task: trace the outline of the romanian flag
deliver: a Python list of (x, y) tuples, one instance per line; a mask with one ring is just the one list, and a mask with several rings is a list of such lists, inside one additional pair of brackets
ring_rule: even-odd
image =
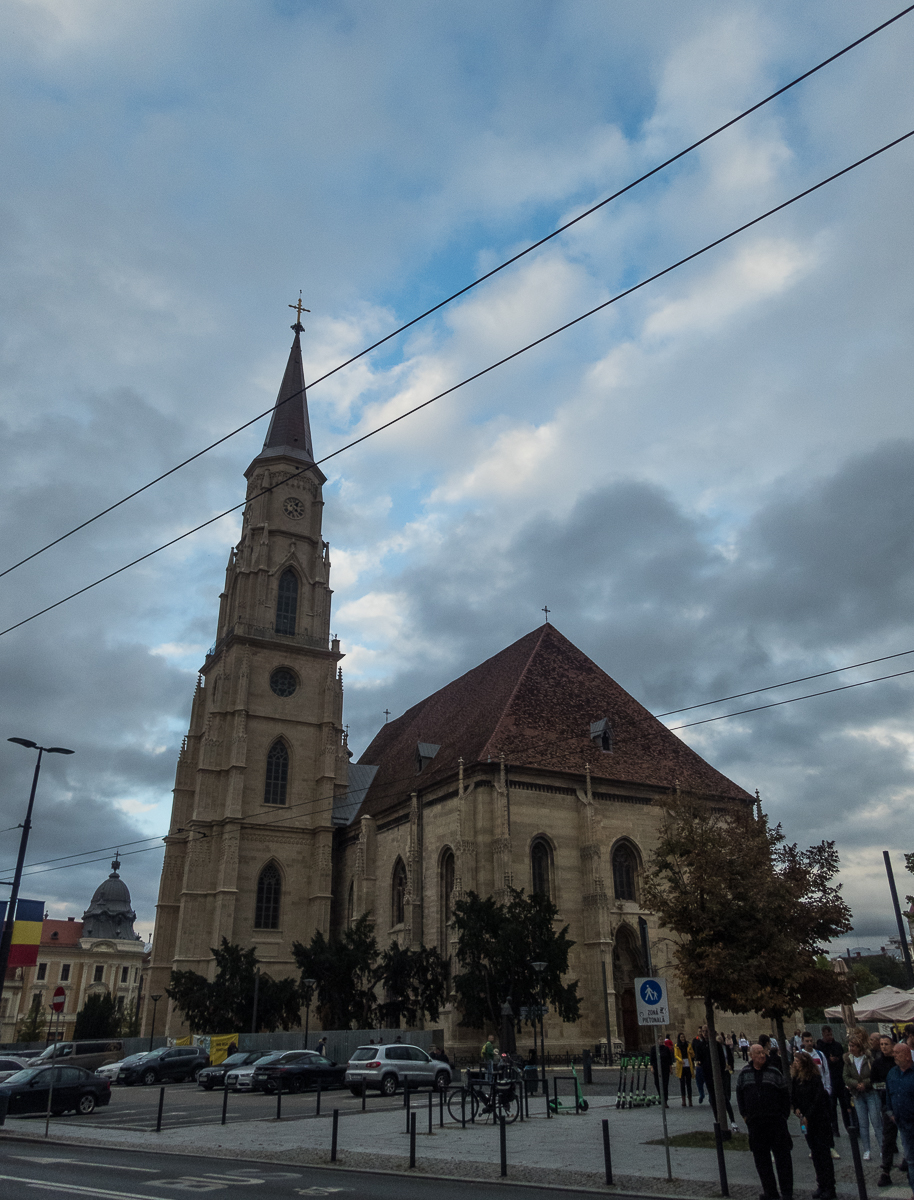
[[(45, 902), (19, 898), (17, 904), (8, 968), (31, 966), (37, 962), (44, 918)], [(0, 924), (5, 919), (7, 906), (6, 902), (0, 902)]]

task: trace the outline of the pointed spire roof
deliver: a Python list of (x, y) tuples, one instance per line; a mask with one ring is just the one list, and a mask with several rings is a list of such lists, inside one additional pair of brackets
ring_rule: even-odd
[[(509, 766), (584, 776), (587, 764), (594, 780), (682, 790), (749, 801), (749, 794), (708, 764), (548, 622), (382, 727), (359, 761), (379, 767), (360, 812), (371, 816), (397, 803), (410, 788), (409, 778), (416, 775), (417, 743), (436, 742), (441, 748), (421, 772), (422, 789), (457, 772), (461, 756), (466, 764), (494, 762), (503, 754)], [(592, 739), (592, 726), (608, 719), (612, 749), (606, 753)]]
[(295, 333), (287, 364), (262, 450), (248, 469), (248, 475), (256, 462), (275, 457), (290, 457), (304, 463), (314, 462), (313, 448), (308, 411), (300, 342), (300, 334), (305, 330), (297, 323), (291, 327)]

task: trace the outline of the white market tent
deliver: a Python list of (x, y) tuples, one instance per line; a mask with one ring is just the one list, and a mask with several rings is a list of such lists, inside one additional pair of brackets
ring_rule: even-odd
[[(852, 1006), (857, 1021), (902, 1023), (914, 1022), (914, 990), (908, 991), (891, 986), (886, 986), (860, 998)], [(825, 1009), (825, 1015), (830, 1020), (842, 1020), (842, 1010), (839, 1006)]]

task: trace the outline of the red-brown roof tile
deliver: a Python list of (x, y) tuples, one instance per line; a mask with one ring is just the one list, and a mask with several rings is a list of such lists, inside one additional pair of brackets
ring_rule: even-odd
[[(52, 919), (44, 919), (41, 938), (41, 945), (50, 945), (54, 946), (67, 945), (76, 946), (82, 935), (83, 921), (75, 921)], [(54, 939), (53, 935), (56, 931), (58, 936)]]
[[(456, 771), (460, 755), (467, 766), (505, 756), (508, 766), (583, 775), (588, 762), (595, 780), (670, 788), (678, 784), (684, 790), (748, 800), (749, 794), (708, 764), (550, 624), (543, 625), (382, 727), (359, 761), (379, 767), (359, 814), (375, 815), (420, 786), (423, 790)], [(605, 717), (611, 721), (613, 752), (603, 752), (590, 738), (590, 724)], [(416, 743), (438, 743), (441, 749), (418, 776), (416, 770)]]

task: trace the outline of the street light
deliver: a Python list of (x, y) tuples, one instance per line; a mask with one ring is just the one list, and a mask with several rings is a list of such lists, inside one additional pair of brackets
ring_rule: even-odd
[(544, 1009), (543, 976), (547, 963), (539, 961), (530, 963), (534, 970), (538, 973), (540, 986), (540, 1039), (542, 1074), (542, 1086), (548, 1102), (548, 1087), (546, 1075), (546, 1066), (544, 1040)]
[(13, 737), (7, 740), (27, 748), (38, 750), (38, 757), (36, 762), (26, 816), (23, 823), (18, 855), (4, 930), (0, 942), (0, 1001), (2, 998), (11, 948), (15, 915), (29, 834), (31, 827), (31, 818), (43, 753), (74, 754), (73, 750), (60, 747), (41, 747), (31, 740)]
[(301, 981), (302, 987), (306, 1001), (305, 1049), (308, 1045), (308, 1039), (310, 1015), (310, 1007), (313, 996), (313, 991), (317, 983), (315, 979), (308, 978)]
[(153, 1002), (153, 1012), (151, 1026), (149, 1045), (149, 1052), (151, 1052), (153, 1048), (153, 1044), (157, 1004), (162, 997), (161, 994), (150, 994), (150, 998)]

